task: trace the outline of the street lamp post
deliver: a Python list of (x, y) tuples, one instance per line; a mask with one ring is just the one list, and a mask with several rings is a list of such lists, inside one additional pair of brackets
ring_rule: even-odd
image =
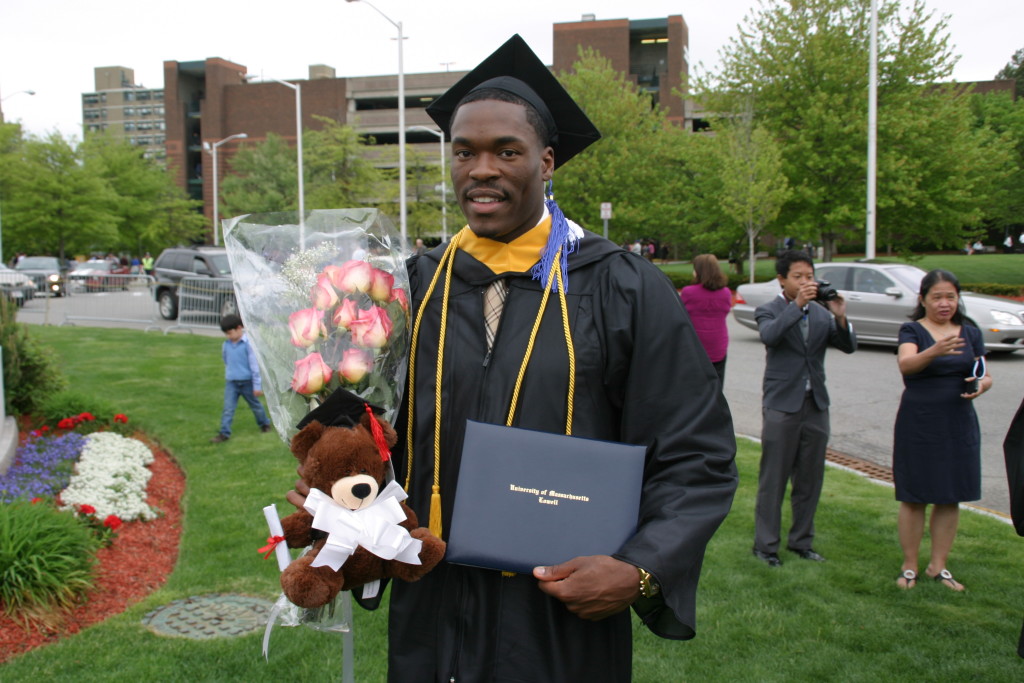
[(869, 97), (867, 179), (866, 218), (866, 246), (865, 255), (867, 259), (874, 259), (876, 255), (876, 193), (877, 171), (877, 101), (878, 19), (877, 0), (871, 0), (871, 8), (869, 62)]
[(408, 130), (420, 130), (428, 132), (439, 137), (440, 143), (441, 186), (442, 204), (442, 242), (447, 242), (447, 225), (446, 216), (447, 194), (446, 183), (445, 160), (446, 154), (445, 139), (445, 135), (443, 131), (436, 131), (425, 126), (416, 125), (409, 128)]
[(292, 83), (273, 78), (264, 79), (280, 84), (295, 90), (296, 129), (297, 149), (297, 183), (300, 238), (300, 248), (305, 249), (305, 229), (304, 220), (305, 216), (304, 193), (303, 139), (302, 130), (301, 85), (297, 83)]
[(204, 142), (204, 148), (212, 154), (213, 170), (213, 243), (215, 247), (219, 245), (218, 233), (219, 227), (219, 200), (218, 177), (218, 148), (222, 145), (234, 139), (243, 139), (248, 137), (246, 133), (240, 133), (229, 136), (214, 143)]
[[(33, 96), (37, 93), (33, 90), (26, 90), (18, 91), (0, 99), (0, 103), (10, 98), (20, 94), (25, 94)], [(0, 263), (3, 263), (2, 231), (2, 217), (0, 217)], [(4, 123), (2, 108), (0, 108), (0, 123)]]
[(403, 29), (401, 21), (396, 22), (382, 12), (375, 6), (367, 0), (346, 0), (346, 2), (363, 2), (373, 9), (390, 23), (395, 26), (398, 32), (398, 102), (399, 162), (400, 224), (401, 233), (402, 249), (407, 249), (406, 165), (405, 106), (403, 57)]

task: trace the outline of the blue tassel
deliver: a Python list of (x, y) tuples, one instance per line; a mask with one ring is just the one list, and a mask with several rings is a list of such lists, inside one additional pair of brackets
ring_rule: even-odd
[(553, 184), (549, 180), (548, 191), (548, 198), (544, 201), (551, 216), (551, 229), (548, 241), (541, 253), (540, 261), (534, 267), (531, 272), (532, 278), (539, 281), (543, 284), (547, 282), (555, 257), (560, 247), (562, 247), (560, 262), (562, 277), (561, 283), (556, 279), (552, 281), (552, 291), (557, 292), (560, 285), (564, 292), (568, 292), (568, 255), (577, 249), (579, 240), (575, 233), (571, 230), (567, 220), (554, 199), (552, 191)]

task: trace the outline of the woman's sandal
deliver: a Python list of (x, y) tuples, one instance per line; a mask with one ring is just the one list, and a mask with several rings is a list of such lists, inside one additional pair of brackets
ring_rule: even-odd
[(957, 592), (961, 592), (965, 590), (965, 586), (956, 580), (948, 569), (942, 569), (939, 573), (932, 577), (933, 580), (944, 583), (949, 588)]
[[(905, 569), (897, 576), (897, 586), (904, 590), (908, 590), (912, 588), (916, 585), (917, 577), (917, 572), (911, 569)], [(898, 582), (901, 580), (905, 581), (903, 585)]]

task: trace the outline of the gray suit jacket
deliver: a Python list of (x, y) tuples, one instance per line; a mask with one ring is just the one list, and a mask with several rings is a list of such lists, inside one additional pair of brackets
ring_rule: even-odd
[(826, 349), (830, 344), (848, 354), (856, 350), (857, 342), (851, 327), (839, 327), (830, 312), (822, 305), (812, 302), (808, 305), (808, 337), (805, 342), (800, 325), (804, 311), (780, 295), (756, 309), (755, 315), (761, 339), (766, 347), (766, 366), (763, 385), (763, 407), (790, 413), (799, 411), (803, 403), (808, 378), (815, 403), (822, 411), (830, 405), (825, 382), (824, 358)]

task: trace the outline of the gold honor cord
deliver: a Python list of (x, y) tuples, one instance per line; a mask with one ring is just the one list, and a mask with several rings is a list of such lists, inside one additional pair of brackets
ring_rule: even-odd
[[(452, 239), (441, 259), (421, 304), (413, 329), (409, 363), (409, 387), (407, 403), (407, 462), (406, 491), (410, 491), (413, 455), (413, 439), (415, 395), (415, 368), (420, 326), (426, 305), (434, 291), (442, 269), (446, 272), (445, 277), (435, 379), (434, 459), (433, 484), (430, 505), (429, 528), (436, 536), (441, 537), (440, 456), (441, 392), (444, 346), (446, 334), (448, 301), (455, 254), (462, 232)], [(554, 277), (558, 277), (561, 284), (560, 248), (554, 259), (554, 265), (549, 274), (537, 315), (529, 339), (526, 352), (517, 377), (506, 425), (511, 426), (518, 402), (522, 382), (535, 343)], [(564, 331), (569, 359), (569, 383), (567, 401), (566, 435), (570, 435), (574, 406), (575, 376), (575, 357), (563, 285), (558, 290)]]

